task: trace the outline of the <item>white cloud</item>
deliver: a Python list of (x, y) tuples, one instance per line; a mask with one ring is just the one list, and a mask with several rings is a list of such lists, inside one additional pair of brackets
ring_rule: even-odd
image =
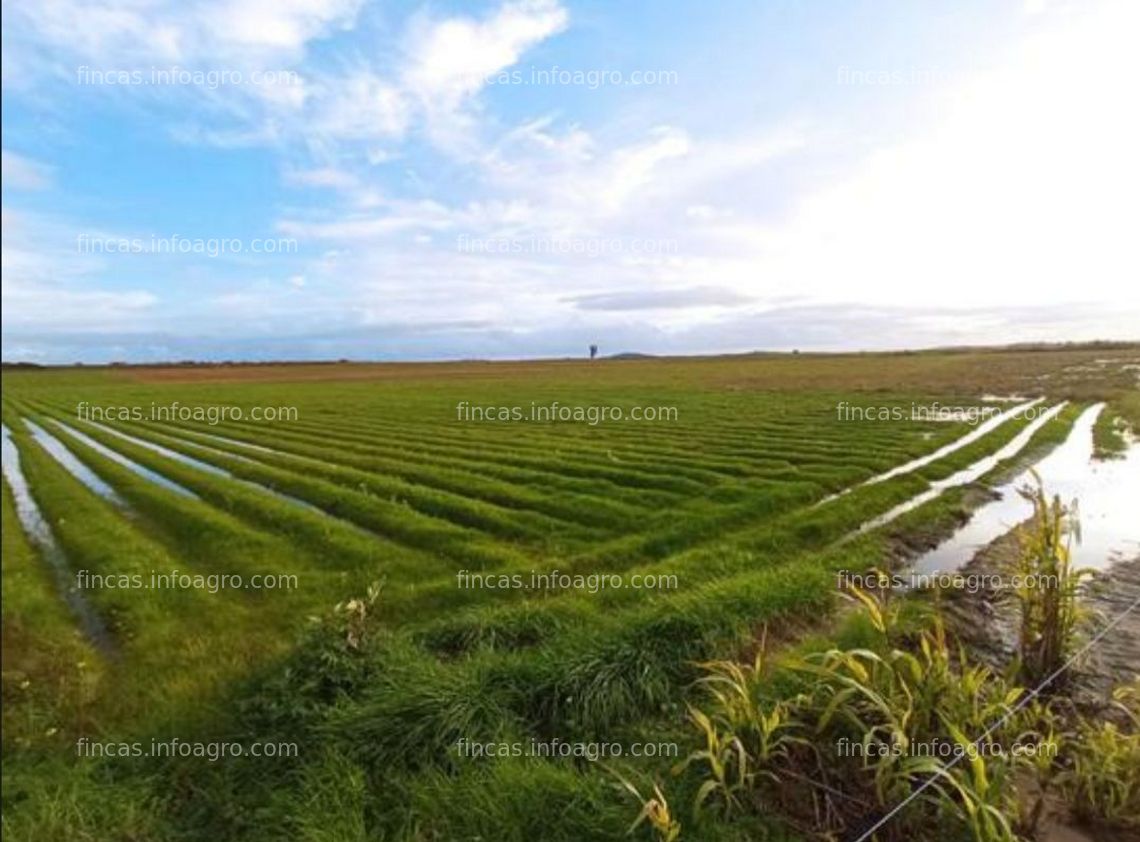
[(310, 109), (294, 123), (295, 132), (310, 132), (331, 148), (342, 141), (357, 141), (401, 137), (410, 126), (413, 114), (410, 102), (400, 88), (368, 69), (359, 68), (343, 75), (322, 77), (315, 82)]
[(455, 212), (438, 203), (429, 201), (415, 202), (399, 201), (386, 203), (388, 212), (384, 215), (369, 215), (358, 213), (329, 220), (314, 219), (310, 220), (286, 218), (280, 221), (276, 228), (282, 233), (296, 238), (337, 241), (368, 240), (375, 241), (388, 235), (423, 229), (435, 230), (453, 227), (457, 218)]
[(53, 0), (49, 3), (24, 3), (4, 5), (13, 18), (7, 24), (40, 44), (52, 47), (56, 57), (70, 55), (98, 69), (145, 67), (181, 62), (184, 66), (218, 65), (256, 67), (262, 59), (297, 60), (310, 42), (353, 24), (364, 0), (226, 0), (222, 2), (180, 2), (176, 0)]
[(661, 127), (653, 132), (655, 138), (647, 143), (631, 148), (619, 150), (612, 159), (612, 165), (604, 175), (601, 183), (593, 185), (593, 195), (603, 212), (612, 213), (621, 209), (633, 194), (645, 188), (657, 173), (658, 168), (672, 159), (683, 157), (690, 152), (690, 142), (685, 133), (669, 127)]
[(359, 179), (351, 173), (345, 170), (332, 167), (322, 167), (308, 170), (291, 170), (286, 173), (286, 179), (289, 183), (302, 186), (347, 190), (359, 186)]
[[(205, 125), (180, 126), (180, 137), (217, 144), (278, 146), (286, 184), (328, 190), (320, 204), (283, 211), (276, 228), (306, 245), (337, 245), (337, 250), (289, 266), (255, 285), (203, 301), (201, 319), (251, 319), (268, 310), (282, 323), (423, 321), (486, 324), (509, 331), (557, 331), (569, 324), (627, 325), (635, 312), (648, 330), (699, 332), (731, 310), (743, 321), (795, 294), (812, 305), (926, 308), (910, 327), (942, 336), (1000, 336), (1014, 325), (1005, 317), (938, 315), (940, 307), (1006, 308), (1032, 301), (1136, 301), (1139, 270), (1135, 253), (1140, 135), (1131, 104), (1140, 66), (1129, 37), (1140, 22), (1135, 4), (1106, 3), (1084, 14), (1063, 8), (1064, 25), (1052, 28), (1054, 3), (1024, 22), (1026, 34), (995, 67), (940, 89), (916, 86), (899, 96), (934, 97), (935, 119), (909, 121), (904, 132), (850, 164), (851, 150), (829, 157), (822, 144), (856, 137), (854, 127), (805, 121), (749, 126), (718, 136), (716, 126), (686, 125), (684, 108), (665, 126), (625, 113), (608, 125), (584, 127), (552, 111), (503, 128), (480, 97), (487, 76), (508, 67), (568, 26), (568, 12), (554, 0), (509, 0), (481, 15), (421, 16), (385, 29), (385, 50), (307, 64), (310, 44), (355, 23), (360, 3), (298, 0), (173, 8), (161, 0), (85, 3), (89, 32), (66, 44), (61, 8), (28, 12), (42, 38), (59, 54), (110, 55), (125, 44), (128, 58), (171, 56), (199, 63), (239, 54), (245, 64), (278, 60), (303, 71), (303, 84), (235, 97), (207, 93)], [(98, 268), (64, 255), (47, 258), (29, 241), (5, 243), (5, 268), (17, 271), (12, 302), (46, 320), (53, 305), (76, 319), (85, 302), (102, 324), (158, 307), (146, 292), (102, 290), (87, 299), (68, 295), (99, 276)], [(620, 246), (601, 256), (465, 253), (456, 246), (458, 236), (613, 240)], [(781, 179), (784, 163), (805, 152), (828, 159), (829, 179), (793, 196)], [(50, 183), (50, 171), (4, 151), (5, 178), (15, 186)], [(637, 251), (632, 244), (647, 239), (676, 243), (673, 252)]]
[(1110, 3), (1080, 19), (1026, 37), (999, 68), (940, 93), (940, 118), (907, 141), (876, 151), (843, 180), (806, 198), (786, 225), (756, 229), (756, 292), (791, 287), (824, 301), (856, 298), (862, 302), (905, 305), (949, 305), (958, 302), (996, 306), (1032, 301), (1140, 300), (1140, 269), (1134, 243), (1140, 220), (1136, 196), (1140, 194), (1140, 124), (1133, 105), (1140, 64), (1131, 36), (1140, 26), (1140, 8), (1131, 3)]
[[(374, 164), (388, 159), (417, 123), (423, 123), (426, 137), (442, 149), (457, 155), (477, 146), (478, 120), (469, 106), (487, 75), (515, 63), (525, 51), (565, 28), (569, 15), (556, 0), (507, 0), (482, 17), (413, 15), (410, 25), (388, 34), (389, 42), (371, 44), (368, 52), (331, 63), (313, 58), (309, 46), (356, 26), (364, 0), (227, 0), (223, 2), (177, 2), (173, 0), (56, 0), (46, 4), (20, 4), (5, 25), (5, 85), (84, 84), (84, 95), (163, 108), (184, 99), (194, 104), (169, 131), (178, 140), (227, 148), (256, 145), (289, 146), (329, 157), (346, 145), (368, 143), (367, 158)], [(225, 74), (223, 84), (98, 84), (102, 73), (118, 71), (149, 73), (153, 70)]]
[(0, 250), (0, 268), (3, 274), (2, 307), (4, 330), (124, 329), (138, 331), (146, 328), (141, 320), (158, 302), (156, 296), (144, 290), (120, 290), (99, 288), (95, 285), (104, 266), (100, 257), (81, 253), (75, 248), (79, 231), (52, 218), (7, 208), (3, 209), (3, 241)]
[(26, 283), (19, 279), (6, 280), (3, 290), (4, 326), (6, 331), (64, 330), (73, 329), (96, 330), (124, 330), (142, 332), (148, 329), (146, 319), (158, 301), (153, 294), (143, 291), (113, 291)]
[[(168, 128), (176, 139), (228, 147), (298, 141), (308, 100), (323, 92), (312, 89), (304, 72), (312, 43), (354, 26), (364, 0), (226, 0), (222, 2), (187, 2), (183, 0), (53, 0), (49, 3), (5, 3), (5, 87), (29, 91), (65, 87), (69, 94), (102, 99), (123, 108), (139, 106), (161, 110), (183, 102), (195, 105), (180, 112), (182, 123)], [(366, 106), (361, 119), (377, 119), (379, 110)], [(124, 84), (133, 72), (140, 80)], [(49, 95), (40, 99), (49, 104), (56, 98)], [(346, 94), (355, 93), (348, 78)]]
[(42, 190), (51, 186), (53, 179), (53, 171), (51, 167), (4, 148), (0, 154), (2, 158), (2, 173), (0, 173), (4, 185), (12, 189), (27, 190)]
[(227, 0), (208, 5), (202, 17), (204, 24), (217, 40), (239, 44), (244, 48), (265, 48), (295, 51), (301, 49), (310, 41), (326, 34), (333, 29), (351, 25), (363, 4), (363, 0)]
[(412, 29), (407, 48), (409, 61), (401, 76), (404, 86), (426, 103), (429, 108), (454, 107), (464, 98), (478, 91), (493, 74), (516, 63), (522, 54), (536, 44), (563, 30), (569, 21), (568, 12), (555, 0), (508, 0), (492, 14), (481, 20), (458, 17), (436, 20), (421, 19)]

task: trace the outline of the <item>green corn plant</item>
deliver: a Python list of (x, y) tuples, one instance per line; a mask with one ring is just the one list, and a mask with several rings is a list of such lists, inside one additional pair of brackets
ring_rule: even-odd
[(1140, 829), (1140, 677), (1131, 684), (1114, 690), (1113, 702), (1124, 723), (1083, 719), (1079, 721), (1068, 753), (1072, 764), (1059, 774), (1060, 787), (1076, 815), (1085, 819), (1131, 829)]
[(730, 661), (713, 661), (700, 664), (707, 674), (698, 681), (708, 694), (712, 702), (710, 715), (690, 705), (689, 717), (704, 739), (704, 748), (691, 754), (673, 770), (678, 774), (693, 764), (700, 764), (707, 768), (708, 777), (697, 791), (694, 808), (699, 809), (714, 793), (718, 794), (726, 810), (730, 812), (741, 807), (738, 795), (752, 791), (759, 776), (777, 784), (780, 778), (777, 769), (788, 767), (793, 748), (800, 746), (810, 747), (810, 742), (798, 734), (802, 726), (793, 714), (798, 699), (761, 704), (758, 691), (766, 671), (766, 629), (752, 665), (743, 665)]
[[(984, 733), (991, 723), (1002, 719), (1022, 695), (1022, 688), (1010, 687), (987, 667), (971, 664), (962, 648), (953, 649), (940, 616), (936, 612), (929, 626), (920, 633), (913, 651), (894, 648), (882, 653), (865, 650), (833, 650), (795, 662), (794, 667), (816, 679), (812, 710), (802, 715), (815, 718), (817, 738), (855, 732), (863, 744), (862, 779), (883, 809), (929, 782), (914, 809), (921, 805), (964, 822), (978, 842), (1005, 842), (1016, 838), (1007, 816), (1014, 802), (1009, 763), (1001, 756), (988, 761), (970, 745), (965, 733)], [(970, 748), (969, 764), (911, 754), (913, 744), (953, 741), (963, 752)], [(866, 606), (871, 624), (888, 638), (888, 615), (879, 596), (857, 591), (852, 595)]]
[(694, 810), (699, 810), (707, 799), (715, 793), (719, 794), (728, 813), (741, 807), (736, 795), (749, 790), (753, 776), (750, 770), (749, 757), (739, 737), (720, 730), (711, 718), (698, 709), (689, 707), (690, 719), (702, 734), (705, 741), (705, 748), (693, 752), (673, 770), (678, 774), (694, 763), (703, 763), (707, 768), (709, 777), (702, 783), (694, 800)]
[[(945, 821), (961, 827), (976, 842), (1016, 842), (1020, 831), (1035, 824), (1040, 804), (1027, 810), (1019, 799), (1014, 777), (1023, 761), (1002, 751), (990, 756), (967, 735), (980, 735), (998, 744), (1015, 735), (1024, 743), (1029, 722), (1039, 729), (1027, 731), (1039, 744), (1054, 745), (1061, 739), (1054, 724), (1045, 721), (1037, 708), (1022, 713), (1015, 707), (1026, 691), (987, 667), (972, 663), (961, 646), (954, 646), (937, 610), (906, 649), (891, 644), (899, 639), (898, 616), (877, 592), (851, 591), (882, 638), (874, 648), (837, 649), (783, 660), (779, 669), (809, 688), (790, 698), (764, 701), (773, 676), (763, 644), (752, 665), (720, 660), (701, 664), (707, 674), (698, 681), (710, 701), (701, 709), (690, 705), (690, 718), (703, 744), (673, 770), (677, 773), (696, 767), (703, 776), (693, 810), (714, 798), (727, 813), (758, 809), (771, 799), (805, 819), (805, 787), (811, 804), (805, 821), (823, 838), (836, 838), (873, 811), (884, 811), (919, 792), (897, 821), (899, 834)], [(852, 736), (862, 750), (857, 761), (824, 758), (827, 752)], [(951, 755), (937, 757), (916, 749), (917, 744), (947, 744), (957, 748)], [(1035, 757), (1041, 777), (1054, 774), (1051, 764)], [(1114, 792), (1106, 796), (1114, 806), (1121, 797)]]
[(999, 761), (992, 764), (956, 725), (946, 720), (945, 725), (961, 751), (966, 752), (966, 763), (959, 763), (950, 770), (950, 780), (954, 781), (957, 798), (942, 802), (964, 821), (976, 842), (1017, 842), (1018, 838), (1008, 817), (1012, 813), (1016, 813), (1017, 804), (1013, 788), (1008, 780), (1009, 766)]
[(681, 825), (672, 815), (668, 802), (658, 783), (653, 783), (653, 797), (645, 798), (632, 782), (615, 770), (603, 764), (607, 771), (618, 780), (621, 788), (628, 792), (642, 805), (642, 809), (628, 830), (631, 835), (643, 824), (648, 822), (655, 834), (658, 842), (676, 842), (680, 839)]
[(1023, 680), (1036, 685), (1059, 670), (1072, 650), (1076, 632), (1084, 614), (1078, 603), (1080, 584), (1092, 574), (1090, 570), (1072, 566), (1072, 542), (1081, 538), (1076, 500), (1066, 506), (1057, 495), (1049, 499), (1039, 474), (1031, 472), (1036, 484), (1018, 492), (1033, 505), (1033, 515), (1028, 524), (1017, 529), (1020, 550), (1009, 571), (1018, 577), (1012, 592), (1020, 614), (1018, 650)]

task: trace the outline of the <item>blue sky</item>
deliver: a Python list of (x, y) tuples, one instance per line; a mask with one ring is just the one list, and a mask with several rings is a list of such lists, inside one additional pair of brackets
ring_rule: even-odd
[(1140, 261), (1137, 257), (1140, 126), (1135, 90), (1140, 9), (1134, 2), (717, 2), (600, 2), (382, 3), (357, 0), (61, 0), (36, 5), (4, 1), (3, 50), (3, 358), (45, 362), (198, 359), (525, 357), (580, 354), (594, 341), (606, 352), (692, 353), (765, 349), (871, 349), (955, 344), (1140, 337)]

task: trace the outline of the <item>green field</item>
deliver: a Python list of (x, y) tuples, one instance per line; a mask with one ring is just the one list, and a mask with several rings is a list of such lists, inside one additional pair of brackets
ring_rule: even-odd
[[(882, 482), (861, 483), (970, 434), (973, 423), (910, 417), (913, 406), (981, 407), (984, 396), (1017, 394), (1068, 405), (1034, 433), (1031, 449), (1060, 441), (1082, 406), (1109, 401), (1096, 437), (1106, 453), (1118, 446), (1112, 423), (1137, 423), (1136, 346), (1111, 348), (494, 363), (205, 366), (4, 371), (3, 418), (23, 478), (61, 553), (55, 559), (19, 519), (5, 453), (3, 579), (4, 831), (12, 840), (508, 840), (625, 838), (638, 809), (603, 766), (586, 757), (474, 756), (464, 753), (471, 744), (679, 744), (682, 756), (694, 748), (684, 711), (700, 661), (747, 651), (764, 624), (777, 634), (823, 630), (837, 604), (836, 571), (883, 565), (904, 544), (957, 521), (967, 489), (957, 489), (881, 528), (858, 534), (858, 527), (1009, 442), (1029, 422), (1015, 417), (958, 449)], [(242, 745), (242, 758), (92, 755), (91, 746), (169, 741)], [(724, 823), (712, 815), (685, 839), (801, 838), (775, 816)], [(639, 780), (667, 777), (678, 757), (625, 755), (606, 765)], [(890, 420), (851, 420), (842, 407), (899, 410)], [(527, 413), (556, 403), (565, 418), (533, 420)], [(138, 587), (161, 573), (192, 586)], [(677, 801), (691, 802), (694, 784), (680, 776)]]

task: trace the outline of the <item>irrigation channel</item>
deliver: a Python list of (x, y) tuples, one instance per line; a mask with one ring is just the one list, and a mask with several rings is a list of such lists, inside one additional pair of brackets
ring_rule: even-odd
[[(1075, 566), (1103, 569), (1115, 561), (1133, 559), (1140, 555), (1140, 522), (1137, 517), (1137, 502), (1140, 498), (1140, 447), (1134, 442), (1120, 459), (1097, 460), (1093, 458), (1093, 428), (1105, 405), (1097, 404), (1083, 411), (1064, 442), (1037, 463), (1033, 468), (1043, 481), (1048, 493), (1059, 495), (1065, 503), (1077, 499), (1081, 538), (1072, 547)], [(1034, 480), (1028, 470), (996, 489), (1000, 498), (977, 509), (967, 524), (948, 539), (916, 560), (912, 570), (916, 573), (931, 574), (957, 569), (971, 561), (980, 550), (1031, 516), (1033, 506), (1017, 492)]]
[(929, 489), (881, 515), (866, 522), (860, 527), (860, 531), (866, 531), (877, 528), (891, 522), (900, 516), (936, 498), (949, 489), (966, 485), (979, 479), (1002, 461), (1014, 457), (1026, 447), (1036, 432), (1064, 408), (1065, 403), (1059, 403), (1039, 415), (1010, 441), (993, 454), (988, 455), (950, 476), (932, 483)]
[[(1032, 467), (1048, 492), (1068, 504), (1075, 500), (1080, 537), (1071, 544), (1073, 566), (1095, 570), (1094, 578), (1082, 586), (1082, 600), (1091, 624), (1086, 631), (1097, 632), (1094, 646), (1071, 666), (1072, 693), (1083, 702), (1097, 707), (1117, 687), (1134, 677), (1136, 652), (1140, 650), (1140, 526), (1135, 502), (1140, 498), (1140, 445), (1133, 441), (1121, 458), (1098, 460), (1093, 458), (1093, 428), (1104, 406), (1099, 404), (1082, 411), (1065, 441)], [(1032, 504), (1017, 492), (1036, 481), (1028, 469), (996, 489), (999, 497), (975, 510), (970, 520), (945, 541), (920, 556), (909, 569), (911, 580), (929, 581), (960, 572), (968, 581), (983, 583), (977, 591), (950, 589), (946, 606), (957, 633), (974, 651), (996, 668), (1004, 667), (1016, 653), (1017, 618), (1012, 601), (1002, 598), (1004, 589), (993, 584), (1020, 551), (1015, 528), (1033, 515)]]
[(25, 424), (38, 444), (70, 473), (88, 488), (102, 498), (122, 509), (128, 509), (127, 503), (109, 484), (105, 482), (77, 458), (60, 441), (34, 422), (24, 419)]
[[(283, 501), (329, 517), (333, 516), (308, 502), (265, 486), (235, 476), (229, 471), (150, 441), (127, 434), (121, 431), (103, 424), (92, 422), (93, 426), (109, 434), (185, 465), (215, 476), (232, 480)], [(56, 421), (63, 429), (90, 444), (93, 440), (71, 427)], [(196, 445), (204, 450), (224, 455), (240, 461), (249, 461), (244, 457), (226, 453), (201, 445)], [(186, 494), (197, 497), (194, 493), (175, 484), (170, 480), (163, 477), (163, 482), (181, 490)], [(133, 470), (152, 472), (132, 462)]]
[[(1032, 409), (1042, 402), (1044, 398), (1035, 398), (1021, 403), (990, 418), (965, 435), (930, 453), (916, 458), (870, 478), (857, 485), (849, 487), (823, 498), (814, 506), (819, 507), (848, 494), (858, 488), (874, 485), (917, 470), (957, 451), (976, 441), (1015, 417)], [(865, 529), (881, 525), (930, 498), (925, 498), (917, 502), (911, 501), (866, 525)], [(942, 490), (955, 484), (962, 484), (966, 481), (959, 474), (944, 481), (931, 496), (937, 496)], [(1023, 434), (1005, 447), (1020, 450), (1031, 436)], [(1048, 418), (1039, 416), (1032, 427), (1033, 432), (1049, 419)], [(1059, 412), (1061, 407), (1051, 408), (1049, 418)]]
[[(1140, 498), (1140, 447), (1133, 443), (1121, 459), (1093, 460), (1093, 428), (1105, 404), (1098, 404), (1083, 410), (1064, 442), (1033, 466), (1050, 493), (1059, 494), (1063, 500), (1079, 500), (1082, 541), (1073, 548), (1076, 566), (1104, 569), (1117, 560), (1140, 559), (1140, 530), (1135, 521), (1135, 500)], [(1017, 492), (1033, 479), (1028, 469), (996, 489), (997, 499), (976, 509), (965, 525), (919, 558), (908, 569), (915, 574), (937, 574), (958, 569), (970, 563), (982, 550), (1031, 515), (1031, 504)], [(110, 646), (111, 637), (97, 613), (71, 585), (68, 562), (29, 491), (9, 429), (4, 426), (3, 469), (13, 490), (20, 520), (52, 568), (62, 592), (90, 638), (99, 646)], [(948, 477), (932, 483), (927, 490), (861, 525), (859, 532), (880, 527), (950, 489), (973, 483), (1003, 460), (1020, 454), (1039, 428), (1057, 415), (1066, 405), (1061, 402), (1044, 411), (1000, 449)], [(23, 420), (37, 444), (94, 493), (123, 509), (130, 509), (116, 492), (78, 460), (58, 437), (35, 422)], [(308, 502), (260, 484), (236, 477), (229, 471), (161, 445), (101, 424), (92, 424), (100, 430), (206, 473), (231, 479), (292, 504), (335, 518)], [(1041, 401), (1037, 399), (1019, 403), (958, 440), (861, 483), (866, 486), (913, 471), (963, 447)], [(143, 477), (175, 493), (197, 499), (199, 495), (172, 480), (137, 463), (69, 425), (56, 421), (59, 429)], [(202, 434), (209, 440), (275, 454), (273, 449), (214, 435)], [(245, 456), (224, 452), (195, 441), (201, 450), (248, 462)], [(852, 490), (846, 489), (815, 504), (820, 506)]]
[(74, 578), (66, 556), (32, 495), (20, 464), (19, 453), (11, 437), (11, 432), (5, 424), (2, 428), (2, 471), (12, 492), (18, 518), (25, 533), (39, 551), (50, 570), (65, 601), (77, 619), (84, 634), (104, 654), (114, 656), (116, 651), (113, 636), (97, 612), (74, 585)]

